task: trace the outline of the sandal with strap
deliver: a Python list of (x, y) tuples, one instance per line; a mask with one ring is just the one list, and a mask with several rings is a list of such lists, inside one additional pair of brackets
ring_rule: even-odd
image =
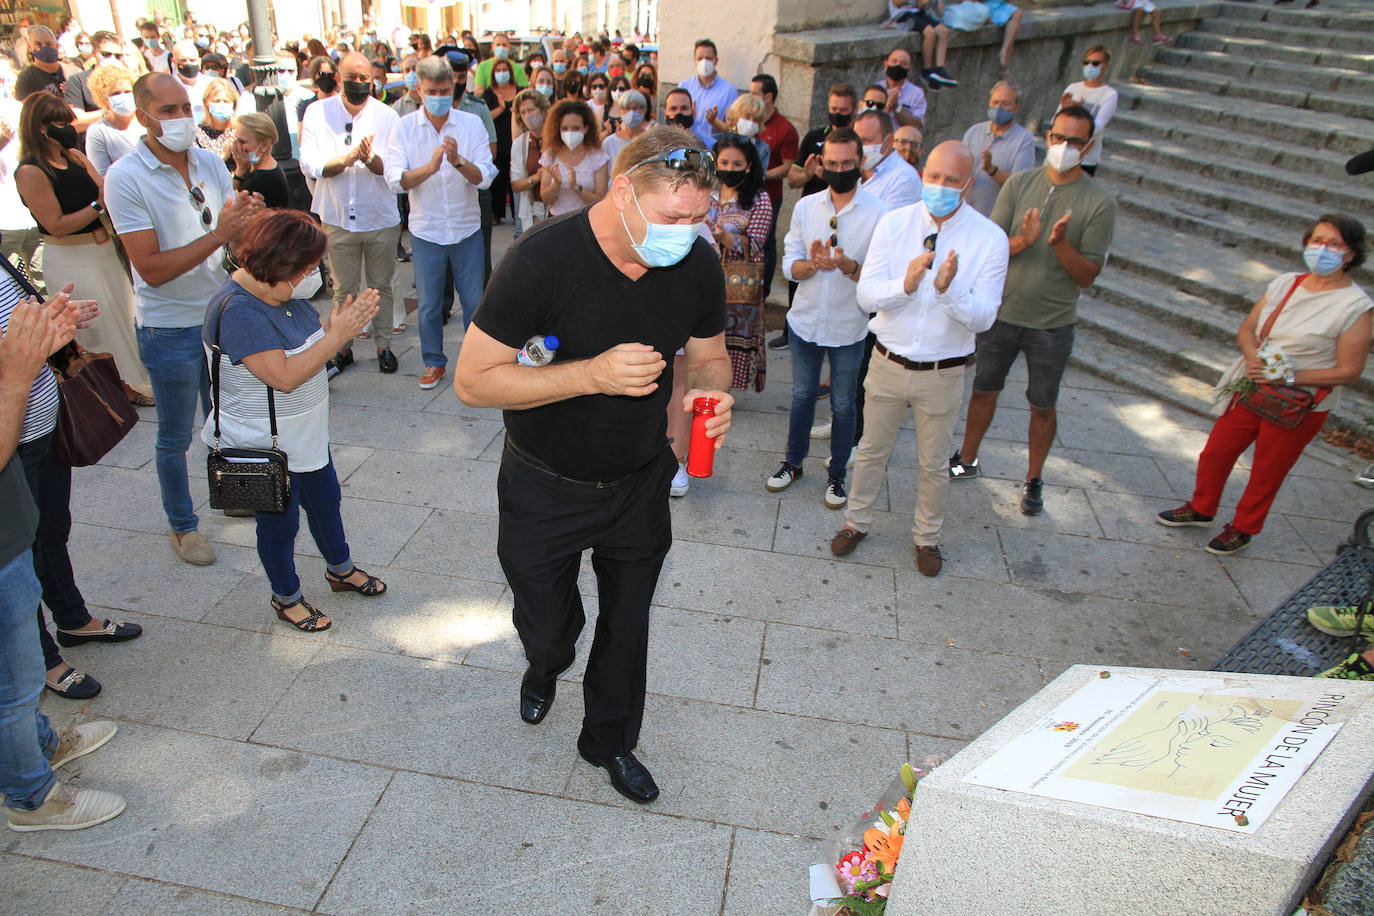
[[(325, 619), (325, 615), (318, 611), (303, 598), (289, 604), (284, 604), (274, 597), (271, 601), (271, 606), (279, 619), (304, 632), (316, 632), (329, 629), (332, 625), (332, 619), (321, 626), (320, 621)], [(293, 621), (284, 613), (288, 608), (299, 606), (310, 612), (308, 616), (298, 621)]]
[[(345, 591), (353, 591), (368, 597), (377, 597), (386, 593), (387, 587), (380, 579), (367, 573), (356, 566), (346, 574), (338, 575), (326, 570), (325, 577), (332, 590), (336, 592)], [(347, 581), (355, 572), (360, 573), (366, 577), (366, 581), (359, 586)]]

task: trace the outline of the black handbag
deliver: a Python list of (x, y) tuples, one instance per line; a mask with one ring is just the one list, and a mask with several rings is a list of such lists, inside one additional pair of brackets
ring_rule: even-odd
[[(53, 456), (58, 465), (68, 467), (84, 467), (96, 464), (124, 438), (138, 421), (138, 413), (129, 401), (115, 361), (110, 354), (89, 352), (74, 342), (70, 342), (49, 357), (48, 366), (57, 376), (60, 404), (54, 433)], [(43, 298), (29, 280), (5, 258), (0, 257), (0, 264), (27, 296), (41, 302)]]
[(251, 510), (257, 512), (283, 512), (290, 503), (290, 483), (287, 455), (278, 446), (278, 433), (275, 412), (274, 389), (267, 385), (270, 430), (272, 439), (272, 448), (220, 448), (220, 330), (224, 311), (228, 300), (227, 295), (219, 304), (212, 347), (211, 374), (215, 445), (207, 457), (207, 472), (210, 506), (215, 509)]

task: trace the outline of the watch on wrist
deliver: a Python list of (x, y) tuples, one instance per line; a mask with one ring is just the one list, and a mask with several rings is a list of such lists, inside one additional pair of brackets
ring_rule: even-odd
[(104, 215), (106, 211), (104, 206), (97, 200), (91, 203), (90, 205), (97, 215)]

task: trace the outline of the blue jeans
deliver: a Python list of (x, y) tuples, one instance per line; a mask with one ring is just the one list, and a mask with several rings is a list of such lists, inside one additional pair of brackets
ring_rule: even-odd
[(34, 609), (41, 595), (41, 587), (33, 569), (32, 552), (28, 549), (0, 570), (0, 793), (4, 794), (7, 806), (20, 810), (32, 810), (40, 806), (56, 780), (48, 762), (57, 743), (57, 738), (46, 716), (38, 711), (38, 702), (45, 680)]
[(853, 446), (855, 426), (857, 419), (856, 402), (859, 374), (864, 351), (864, 340), (838, 347), (825, 347), (805, 340), (793, 329), (789, 329), (790, 348), (793, 367), (793, 398), (790, 412), (786, 462), (799, 467), (808, 453), (822, 365), (828, 355), (830, 368), (830, 397), (832, 413), (831, 454), (828, 475), (844, 480), (848, 456)]
[(462, 308), (464, 328), (469, 325), (481, 299), (483, 287), (483, 250), (481, 232), (475, 232), (454, 245), (439, 245), (417, 237), (412, 238), (413, 263), (417, 297), (418, 320), (423, 362), (426, 367), (446, 367), (447, 359), (443, 351), (443, 297), (451, 275)]
[(302, 593), (294, 561), (294, 547), (299, 525), (300, 508), (304, 506), (310, 531), (331, 572), (342, 575), (353, 569), (340, 512), (341, 491), (332, 459), (324, 467), (312, 472), (290, 472), (291, 502), (281, 513), (256, 512), (258, 553), (275, 597), (285, 605), (300, 600)]
[(180, 535), (197, 529), (198, 522), (189, 490), (186, 456), (196, 422), (196, 403), (199, 396), (203, 414), (210, 409), (207, 363), (202, 343), (202, 327), (185, 328), (137, 327), (136, 332), (140, 355), (149, 374), (156, 402), (157, 428), (155, 460), (164, 510), (172, 530)]

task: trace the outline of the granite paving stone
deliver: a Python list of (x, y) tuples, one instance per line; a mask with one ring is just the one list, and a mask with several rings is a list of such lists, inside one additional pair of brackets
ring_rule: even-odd
[(807, 891), (807, 869), (820, 860), (818, 845), (814, 840), (738, 827), (735, 831), (730, 863), (730, 879), (722, 912), (726, 916), (756, 916), (779, 911), (784, 903), (805, 898)]
[[(94, 869), (78, 867), (26, 857), (20, 847), (0, 855), (0, 874), (4, 875), (5, 892), (0, 899), (0, 913), (17, 914), (32, 914), (61, 912), (84, 913), (112, 912), (112, 901), (127, 879), (120, 875)], [(10, 834), (10, 839), (17, 838), (19, 834)], [(7, 847), (18, 845), (12, 842)]]
[(418, 530), (413, 534), (392, 563), (396, 567), (449, 576), (505, 583), (505, 577), (495, 550), (498, 534), (498, 520), (497, 515), (441, 508), (432, 510)]
[(378, 449), (350, 478), (342, 488), (345, 495), (387, 503), (450, 509), (495, 515), (497, 509), (496, 488), (497, 465), (485, 462), (456, 462), (451, 458), (400, 451)]

